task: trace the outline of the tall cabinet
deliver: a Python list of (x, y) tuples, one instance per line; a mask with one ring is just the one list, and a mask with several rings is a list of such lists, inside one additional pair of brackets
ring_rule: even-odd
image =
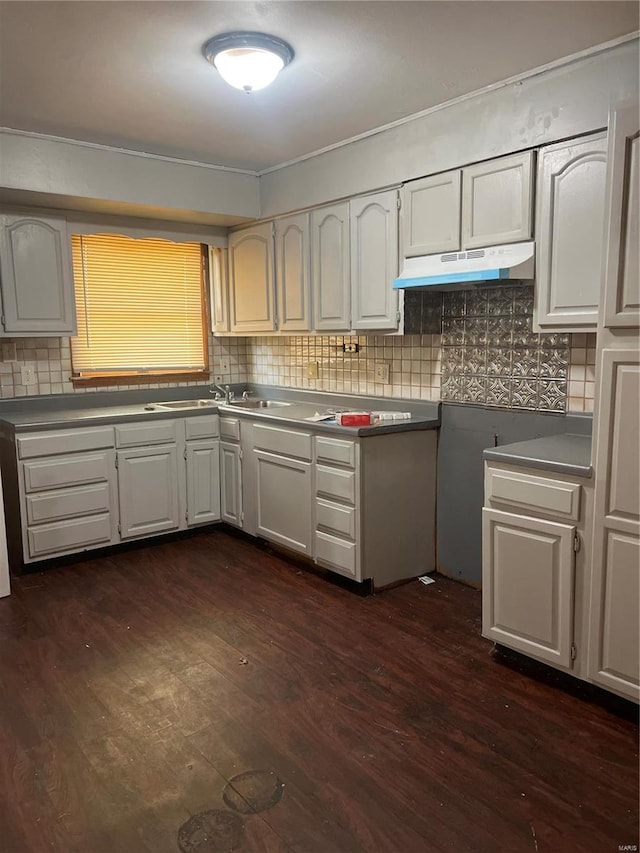
[(589, 678), (610, 690), (636, 700), (640, 699), (639, 679), (640, 515), (640, 355), (639, 313), (640, 295), (638, 256), (640, 126), (638, 103), (612, 111), (609, 125), (605, 223), (604, 294), (598, 320), (597, 393), (594, 420), (594, 466), (596, 471), (592, 549), (589, 647), (588, 652)]

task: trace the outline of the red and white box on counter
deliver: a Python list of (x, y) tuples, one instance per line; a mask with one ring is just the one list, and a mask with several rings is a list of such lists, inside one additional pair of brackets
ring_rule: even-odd
[(336, 414), (335, 418), (337, 423), (342, 426), (366, 426), (372, 424), (372, 418), (370, 412), (342, 412)]

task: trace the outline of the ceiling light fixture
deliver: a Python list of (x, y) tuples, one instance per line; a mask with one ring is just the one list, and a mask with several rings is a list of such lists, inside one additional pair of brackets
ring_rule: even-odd
[(203, 53), (206, 58), (217, 70), (223, 79), (232, 86), (249, 94), (264, 88), (274, 81), (278, 74), (294, 58), (294, 52), (290, 45), (281, 39), (264, 33), (239, 31), (220, 34), (208, 40), (203, 47)]

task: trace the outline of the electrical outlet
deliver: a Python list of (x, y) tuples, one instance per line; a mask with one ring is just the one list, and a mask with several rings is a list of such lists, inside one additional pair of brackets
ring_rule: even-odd
[(384, 384), (388, 384), (390, 381), (390, 364), (387, 362), (376, 362), (374, 368), (374, 376), (375, 380)]
[(2, 343), (2, 358), (3, 362), (13, 362), (17, 360), (16, 345), (17, 344), (9, 342), (10, 343)]
[(310, 361), (307, 366), (307, 377), (311, 379), (316, 379), (319, 375), (319, 363), (316, 361)]
[(21, 367), (21, 383), (26, 386), (32, 386), (36, 384), (36, 375), (34, 367), (29, 365), (25, 365)]

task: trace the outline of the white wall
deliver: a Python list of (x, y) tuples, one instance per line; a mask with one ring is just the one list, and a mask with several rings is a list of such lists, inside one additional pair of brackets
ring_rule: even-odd
[(263, 218), (349, 196), (511, 152), (541, 145), (605, 127), (610, 105), (618, 100), (638, 98), (638, 40), (634, 39), (600, 54), (543, 72), (538, 75), (433, 111), (405, 123), (300, 162), (262, 175), (260, 181), (261, 214)]
[[(135, 215), (142, 216), (146, 207), (156, 219), (159, 213), (165, 210), (165, 218), (182, 219), (171, 211), (187, 211), (199, 213), (201, 221), (221, 222), (227, 218), (243, 220), (256, 218), (259, 211), (259, 178), (255, 174), (178, 161), (131, 152), (4, 130), (0, 134), (0, 186), (8, 192), (8, 201), (28, 203), (28, 197), (17, 199), (15, 193), (29, 193), (50, 199), (70, 197), (78, 200), (76, 207), (116, 213), (133, 213), (132, 209), (105, 208), (104, 202), (135, 206)], [(47, 206), (62, 206), (54, 201)]]

